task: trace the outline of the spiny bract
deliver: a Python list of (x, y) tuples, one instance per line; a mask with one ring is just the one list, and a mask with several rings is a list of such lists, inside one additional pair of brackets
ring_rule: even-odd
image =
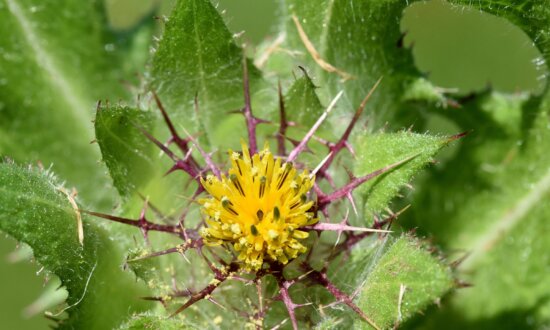
[(200, 181), (211, 197), (199, 200), (208, 225), (200, 232), (206, 243), (210, 245), (230, 244), (239, 254), (239, 260), (244, 261), (244, 269), (255, 271), (260, 269), (265, 258), (285, 264), (308, 249), (299, 241), (308, 237), (309, 233), (297, 229), (317, 222), (313, 212), (309, 212), (313, 205), (313, 201), (308, 201), (308, 192), (312, 188), (315, 178), (306, 170), (299, 174), (291, 162), (284, 162), (279, 158), (275, 159), (266, 144), (263, 150), (251, 156), (246, 143), (242, 142), (242, 154), (229, 150), (231, 165), (227, 176), (221, 173), (220, 178), (210, 175)]

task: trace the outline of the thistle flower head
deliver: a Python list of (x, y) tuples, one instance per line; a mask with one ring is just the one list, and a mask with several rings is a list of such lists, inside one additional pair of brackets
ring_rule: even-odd
[[(257, 151), (257, 126), (268, 121), (255, 117), (252, 112), (248, 79), (247, 60), (243, 58), (243, 81), (245, 105), (241, 112), (245, 117), (248, 134), (248, 144), (242, 142), (242, 153), (229, 151), (230, 168), (223, 172), (212, 159), (211, 155), (203, 150), (191, 133), (185, 139), (180, 136), (156, 93), (152, 93), (158, 107), (171, 134), (170, 141), (180, 152), (172, 150), (170, 143), (164, 144), (139, 126), (143, 134), (174, 162), (168, 173), (182, 171), (199, 184), (196, 191), (176, 223), (158, 224), (146, 218), (148, 206), (158, 215), (166, 220), (170, 218), (162, 214), (160, 209), (151, 205), (147, 199), (138, 220), (94, 212), (86, 212), (92, 215), (139, 228), (147, 242), (149, 231), (162, 232), (177, 236), (185, 241), (178, 246), (133, 258), (129, 262), (175, 253), (184, 254), (192, 248), (205, 260), (214, 277), (208, 285), (196, 292), (184, 291), (187, 300), (172, 315), (180, 313), (201, 300), (208, 300), (218, 305), (211, 295), (221, 284), (231, 280), (242, 281), (257, 285), (259, 308), (250, 312), (242, 311), (257, 329), (261, 325), (272, 301), (279, 300), (283, 302), (288, 312), (293, 329), (298, 329), (298, 321), (295, 309), (306, 305), (294, 303), (288, 289), (303, 278), (322, 286), (337, 300), (333, 304), (344, 303), (374, 328), (379, 329), (353, 301), (353, 297), (339, 290), (328, 278), (327, 269), (315, 270), (311, 265), (313, 254), (307, 255), (297, 268), (305, 273), (292, 279), (286, 279), (281, 267), (308, 250), (305, 241), (311, 231), (321, 232), (330, 231), (338, 233), (335, 245), (330, 250), (327, 261), (350, 249), (364, 238), (373, 233), (386, 233), (382, 226), (389, 225), (401, 212), (392, 213), (390, 217), (376, 223), (376, 228), (350, 227), (347, 214), (338, 224), (330, 221), (328, 208), (346, 197), (355, 209), (352, 192), (362, 184), (414, 158), (410, 157), (360, 177), (352, 177), (349, 183), (329, 193), (323, 192), (320, 187), (316, 187), (314, 197), (309, 195), (315, 181), (314, 175), (304, 170), (300, 173), (301, 163), (292, 163), (301, 153), (307, 150), (308, 143), (343, 93), (339, 92), (301, 141), (293, 141), (294, 148), (288, 154), (285, 147), (288, 137), (285, 130), (290, 126), (286, 116), (282, 91), (279, 86), (280, 123), (277, 137), (278, 157), (274, 157), (267, 144), (261, 151)], [(350, 133), (357, 122), (371, 93), (378, 84), (379, 80), (360, 105), (341, 138), (335, 142), (324, 141), (330, 152), (313, 171), (334, 187), (334, 182), (328, 170), (338, 153), (345, 149), (353, 150), (348, 141)], [(205, 190), (210, 195), (198, 200), (204, 220), (197, 228), (188, 227), (186, 220), (191, 206)], [(272, 276), (278, 285), (279, 294), (269, 299), (263, 298), (262, 279), (267, 276)], [(171, 292), (167, 295), (161, 291), (161, 295), (147, 299), (161, 302), (164, 306), (174, 298), (182, 297), (182, 291)], [(235, 253), (230, 260), (225, 260), (207, 246), (221, 245)], [(242, 270), (256, 273), (253, 279), (235, 275)], [(192, 150), (199, 151), (204, 161), (204, 165), (194, 157)], [(309, 242), (311, 246), (318, 246), (324, 243), (317, 237)], [(324, 215), (324, 221), (318, 223), (317, 213)], [(343, 242), (339, 240), (343, 232), (347, 232)], [(204, 178), (199, 174), (207, 172), (212, 173)], [(203, 249), (208, 250), (210, 255), (204, 254)]]
[(302, 227), (314, 224), (317, 220), (310, 210), (314, 202), (308, 200), (308, 193), (315, 181), (306, 170), (301, 173), (289, 162), (284, 162), (279, 158), (275, 159), (266, 143), (263, 150), (251, 156), (246, 144), (242, 142), (242, 153), (229, 151), (231, 166), (226, 175), (222, 174), (220, 178), (210, 175), (200, 181), (211, 197), (199, 200), (207, 226), (200, 232), (207, 244), (211, 245), (230, 244), (239, 254), (238, 259), (243, 262), (246, 270), (255, 271), (260, 269), (265, 259), (285, 264), (307, 250), (300, 241), (308, 237), (308, 232), (299, 229)]

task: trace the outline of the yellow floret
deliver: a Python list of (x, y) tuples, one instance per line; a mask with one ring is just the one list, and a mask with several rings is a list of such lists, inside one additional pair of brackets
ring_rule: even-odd
[(239, 254), (238, 258), (243, 262), (246, 270), (256, 271), (262, 266), (264, 259), (275, 261), (285, 264), (308, 249), (299, 241), (308, 238), (308, 233), (296, 229), (313, 224), (318, 221), (309, 211), (314, 203), (308, 200), (307, 196), (314, 183), (314, 179), (305, 171), (299, 174), (292, 163), (286, 163), (274, 158), (267, 146), (260, 152), (251, 156), (246, 145), (242, 142), (242, 154), (229, 150), (231, 167), (226, 175), (222, 174), (220, 178), (210, 175), (200, 181), (211, 197), (199, 200), (202, 212), (205, 216), (207, 226), (200, 231), (206, 243), (210, 245), (231, 244)]

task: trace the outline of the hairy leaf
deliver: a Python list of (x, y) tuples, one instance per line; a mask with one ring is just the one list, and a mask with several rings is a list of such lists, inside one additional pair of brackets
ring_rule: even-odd
[[(175, 121), (192, 132), (196, 131), (198, 127), (205, 127), (208, 133), (221, 126), (224, 120), (229, 120), (229, 112), (239, 110), (244, 106), (243, 89), (243, 51), (237, 46), (231, 33), (227, 28), (222, 18), (209, 0), (178, 0), (165, 26), (165, 31), (152, 60), (151, 83)], [(257, 86), (254, 82), (258, 80), (258, 71), (249, 63), (249, 72), (252, 88)], [(196, 95), (198, 101), (199, 111), (194, 110), (194, 99)], [(227, 137), (218, 143), (227, 143)]]
[(72, 203), (68, 194), (50, 173), (3, 162), (0, 166), (0, 229), (17, 239), (31, 246), (36, 260), (48, 270), (59, 277), (69, 293), (67, 300), (69, 317), (61, 324), (62, 328), (111, 328), (125, 319), (130, 312), (142, 310), (145, 304), (136, 299), (145, 292), (131, 276), (120, 269), (121, 254), (117, 246), (108, 239), (105, 232), (90, 222), (89, 218), (82, 214), (84, 236), (83, 245), (79, 244), (77, 220), (78, 211)]
[[(379, 78), (384, 76), (383, 82), (370, 101), (373, 111), (371, 115), (378, 124), (390, 118), (398, 106), (403, 91), (411, 79), (418, 74), (414, 66), (410, 52), (398, 46), (401, 35), (399, 24), (402, 11), (408, 3), (401, 1), (340, 1), (332, 0), (302, 1), (286, 0), (284, 4), (285, 15), (284, 20), (287, 33), (286, 42), (291, 49), (300, 51), (299, 63), (305, 63), (306, 67), (326, 91), (322, 98), (325, 102), (340, 90), (345, 90), (344, 109), (350, 112), (354, 110)], [(315, 50), (318, 58), (334, 67), (334, 71), (323, 67), (319, 60), (315, 61), (311, 49), (308, 50), (292, 17), (294, 14)]]
[(287, 114), (287, 119), (308, 128), (313, 125), (322, 113), (324, 109), (319, 100), (315, 91), (316, 87), (309, 76), (304, 71), (304, 76), (299, 78), (294, 82), (284, 97), (286, 114)]
[[(340, 268), (333, 276), (352, 285), (353, 291), (357, 294), (354, 301), (375, 324), (381, 328), (390, 328), (401, 323), (423, 311), (455, 286), (452, 272), (445, 262), (428, 252), (427, 246), (420, 241), (408, 235), (403, 235), (398, 238), (387, 238), (354, 251), (344, 273)], [(343, 313), (339, 312), (321, 323), (321, 329), (325, 323), (340, 329), (352, 328), (350, 316), (353, 315), (353, 327), (368, 329), (369, 325), (352, 312)]]
[(139, 109), (122, 106), (106, 106), (98, 108), (95, 121), (96, 139), (100, 146), (103, 158), (108, 168), (115, 185), (120, 195), (126, 197), (135, 192), (137, 187), (147, 183), (155, 170), (155, 166), (161, 165), (152, 158), (154, 144), (145, 137), (141, 130), (152, 132), (154, 117), (151, 112), (143, 111)]
[(333, 317), (329, 317), (331, 318), (326, 318), (317, 324), (316, 324), (314, 329), (319, 330), (327, 330), (336, 329), (340, 324), (342, 321), (337, 318)]
[(116, 329), (121, 330), (130, 330), (153, 329), (179, 330), (190, 329), (195, 329), (197, 328), (187, 324), (182, 319), (176, 318), (167, 318), (166, 316), (156, 315), (152, 313), (146, 313), (144, 314), (140, 314), (134, 315), (126, 322)]
[(432, 161), (435, 154), (453, 139), (408, 132), (401, 132), (397, 133), (381, 133), (362, 136), (358, 141), (356, 148), (357, 156), (354, 173), (358, 176), (366, 175), (379, 169), (406, 159), (410, 157), (414, 157), (409, 161), (385, 174), (367, 182), (358, 189), (364, 200), (366, 217), (369, 218), (383, 211), (404, 185), (410, 182), (415, 174)]
[(371, 272), (367, 275), (365, 283), (357, 299), (357, 304), (380, 326), (385, 328), (397, 323), (404, 321), (434, 303), (444, 294), (454, 286), (453, 277), (449, 268), (423, 248), (420, 242), (408, 236), (402, 236), (394, 242), (384, 255), (379, 259)]

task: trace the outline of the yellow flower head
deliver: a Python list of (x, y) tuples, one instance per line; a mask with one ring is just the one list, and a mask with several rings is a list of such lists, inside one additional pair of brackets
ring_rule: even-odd
[(239, 254), (239, 260), (244, 261), (244, 269), (257, 271), (262, 265), (265, 258), (285, 264), (308, 249), (299, 241), (308, 237), (308, 233), (297, 229), (314, 224), (317, 220), (312, 212), (308, 212), (314, 203), (306, 197), (315, 180), (306, 170), (299, 174), (292, 163), (282, 162), (280, 158), (274, 159), (266, 143), (263, 150), (251, 157), (246, 144), (242, 143), (242, 154), (230, 151), (231, 166), (227, 176), (222, 174), (220, 179), (212, 175), (200, 181), (212, 198), (199, 199), (207, 226), (200, 233), (208, 245), (231, 244)]

